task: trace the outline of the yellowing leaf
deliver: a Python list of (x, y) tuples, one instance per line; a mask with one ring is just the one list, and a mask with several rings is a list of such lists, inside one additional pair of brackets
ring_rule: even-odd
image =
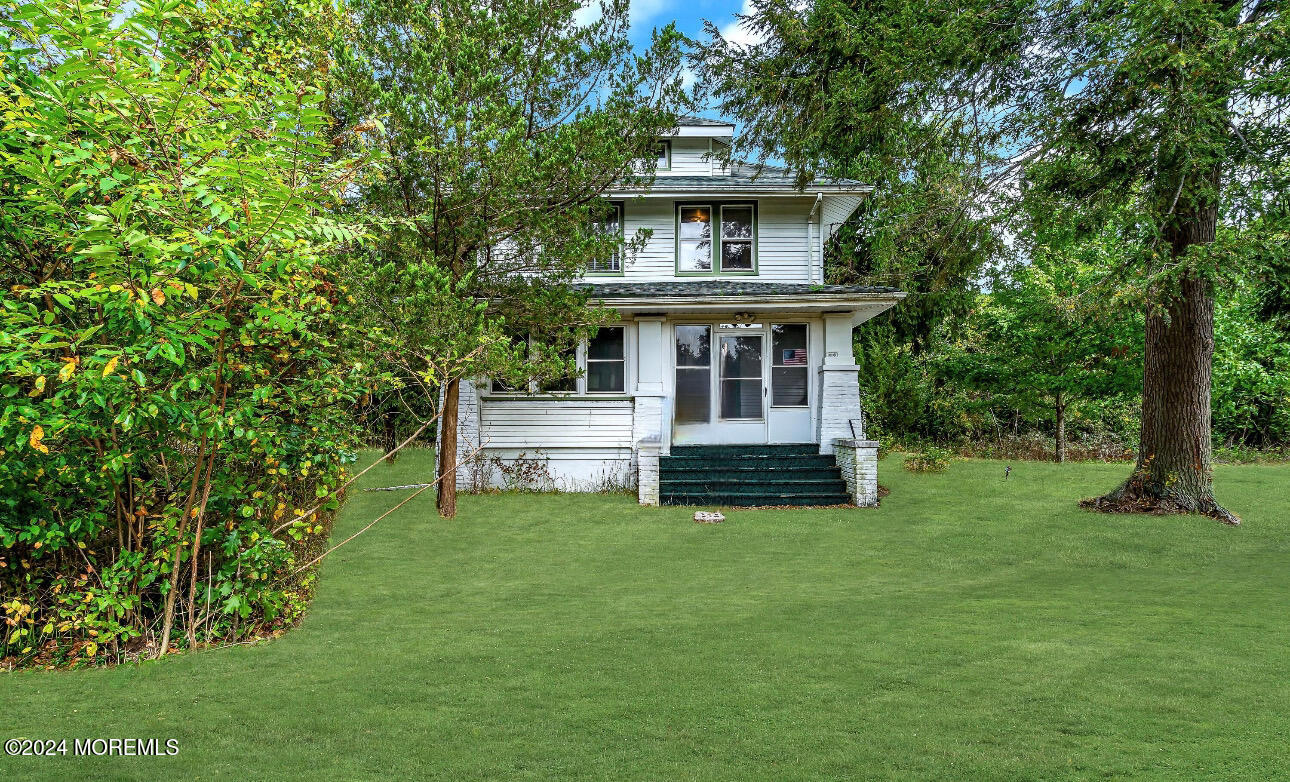
[(87, 657), (92, 657), (96, 652), (98, 647), (96, 642), (90, 642), (85, 645), (84, 650)]
[(114, 356), (103, 369), (102, 376), (106, 377), (112, 374), (115, 370), (119, 362), (119, 356)]
[(160, 288), (154, 288), (151, 292), (151, 297), (153, 301), (158, 307), (165, 303), (165, 296), (163, 292)]
[(44, 436), (44, 431), (42, 426), (36, 425), (33, 429), (29, 437), (29, 445), (34, 449), (42, 453), (49, 453), (48, 447), (40, 443)]
[(65, 359), (65, 363), (59, 372), (59, 377), (60, 381), (65, 382), (71, 378), (74, 373), (79, 360), (74, 358), (72, 359)]
[(36, 397), (41, 395), (45, 389), (46, 381), (46, 377), (42, 375), (36, 379), (33, 390), (29, 394), (30, 397)]

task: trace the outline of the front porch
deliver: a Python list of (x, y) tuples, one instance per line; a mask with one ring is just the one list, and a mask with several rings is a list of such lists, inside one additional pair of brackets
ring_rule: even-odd
[[(462, 453), (483, 452), (494, 464), (521, 458), (539, 458), (551, 476), (550, 488), (579, 491), (605, 490), (604, 474), (625, 474), (642, 504), (875, 505), (877, 444), (866, 440), (852, 342), (853, 327), (892, 306), (901, 294), (885, 289), (755, 283), (705, 283), (595, 286), (601, 302), (619, 312), (621, 321), (608, 326), (621, 353), (623, 383), (611, 389), (580, 382), (575, 391), (550, 393), (490, 391), (486, 380), (462, 384), (459, 440)], [(459, 488), (477, 488), (466, 469), (458, 477)]]

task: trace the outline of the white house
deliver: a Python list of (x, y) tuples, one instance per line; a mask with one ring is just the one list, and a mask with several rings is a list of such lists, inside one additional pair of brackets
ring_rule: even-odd
[(660, 143), (657, 177), (649, 189), (622, 187), (607, 193), (627, 237), (646, 227), (653, 233), (641, 252), (596, 266), (585, 275), (593, 298), (620, 314), (578, 351), (580, 375), (564, 392), (516, 391), (482, 378), (461, 384), (458, 487), (463, 490), (528, 481), (573, 491), (635, 485), (641, 504), (769, 505), (876, 504), (876, 443), (865, 440), (851, 330), (896, 304), (905, 294), (891, 288), (823, 285), (823, 245), (870, 192), (857, 182), (817, 182), (798, 190), (788, 174), (771, 169), (754, 178), (751, 167), (722, 165), (711, 152), (731, 139), (733, 125), (689, 118)]

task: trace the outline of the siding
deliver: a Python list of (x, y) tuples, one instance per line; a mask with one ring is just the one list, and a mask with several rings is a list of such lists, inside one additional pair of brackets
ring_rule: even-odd
[(481, 440), (486, 448), (546, 449), (559, 448), (631, 448), (633, 404), (630, 400), (619, 400), (485, 399), (481, 407)]
[(656, 172), (659, 180), (671, 176), (709, 176), (715, 174), (721, 175), (723, 171), (714, 167), (708, 156), (709, 150), (709, 139), (694, 137), (670, 138), (672, 150), (671, 170), (661, 170)]
[[(807, 220), (813, 204), (809, 198), (758, 198), (758, 226), (757, 239), (758, 281), (808, 282), (807, 261), (808, 243)], [(625, 281), (663, 281), (675, 278), (675, 200), (645, 198), (626, 201), (624, 220), (626, 234), (630, 239), (639, 229), (652, 229), (652, 235), (644, 248), (626, 262)], [(688, 203), (707, 203), (718, 199), (698, 197), (684, 201)]]

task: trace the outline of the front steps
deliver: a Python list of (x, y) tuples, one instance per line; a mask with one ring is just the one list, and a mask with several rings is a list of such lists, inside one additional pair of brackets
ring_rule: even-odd
[(787, 445), (672, 446), (671, 455), (659, 457), (661, 505), (766, 506), (801, 506), (849, 504), (852, 500), (833, 455), (819, 455), (817, 444), (810, 443)]

